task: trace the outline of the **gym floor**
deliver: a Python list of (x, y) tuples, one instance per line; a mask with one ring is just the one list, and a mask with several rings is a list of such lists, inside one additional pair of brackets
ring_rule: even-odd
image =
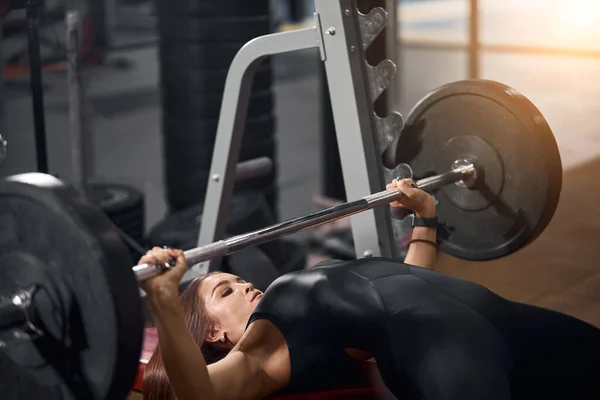
[[(549, 228), (535, 243), (510, 257), (487, 263), (468, 263), (442, 255), (438, 270), (480, 282), (507, 298), (543, 306), (565, 312), (600, 326), (600, 273), (596, 260), (600, 259), (600, 186), (595, 184), (600, 164), (600, 137), (597, 132), (600, 105), (597, 100), (600, 93), (600, 59), (554, 55), (541, 55), (483, 52), (481, 59), (482, 78), (500, 81), (514, 87), (530, 98), (547, 118), (557, 138), (565, 169), (563, 191), (559, 208)], [(94, 180), (129, 184), (143, 190), (146, 196), (146, 225), (151, 228), (165, 213), (161, 159), (160, 112), (156, 48), (147, 48), (111, 54), (110, 65), (87, 70), (88, 90), (94, 148)], [(279, 156), (280, 217), (286, 219), (314, 211), (312, 196), (321, 192), (318, 87), (317, 73), (318, 59), (314, 51), (275, 57), (276, 82), (273, 89), (276, 96), (277, 133)], [(396, 109), (405, 114), (425, 93), (442, 84), (466, 78), (468, 60), (463, 52), (452, 50), (437, 50), (398, 46), (399, 76), (397, 80), (398, 103)], [(9, 157), (0, 171), (0, 176), (35, 170), (32, 112), (27, 80), (15, 78), (6, 81), (3, 96), (5, 110), (1, 133), (9, 140)], [(69, 134), (65, 75), (61, 72), (44, 74), (46, 116), (50, 170), (66, 180), (70, 180)], [(405, 17), (400, 36), (410, 41), (447, 37), (449, 29), (458, 37), (465, 19), (462, 13), (449, 22), (439, 16), (442, 8), (428, 9), (420, 3), (411, 8), (402, 8)], [(494, 43), (494, 31), (504, 32), (508, 0), (502, 2), (502, 10), (491, 7), (499, 2), (489, 0), (483, 21), (490, 27), (485, 36)], [(516, 21), (524, 20), (538, 2), (532, 0), (531, 4)], [(134, 40), (139, 33), (122, 32), (123, 40)], [(20, 45), (6, 42), (5, 49)], [(438, 2), (450, 5), (453, 0)]]

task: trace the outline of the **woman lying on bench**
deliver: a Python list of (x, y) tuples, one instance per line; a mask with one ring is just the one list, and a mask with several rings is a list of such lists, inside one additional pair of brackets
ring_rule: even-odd
[(385, 384), (398, 399), (455, 399), (459, 400), (526, 399), (600, 399), (600, 330), (578, 319), (549, 310), (508, 301), (477, 284), (433, 271), (436, 255), (435, 206), (430, 195), (414, 187), (411, 179), (391, 183), (406, 195), (390, 206), (412, 209), (418, 218), (405, 263), (381, 258), (370, 258), (344, 262), (326, 262), (312, 269), (287, 274), (277, 279), (264, 294), (236, 276), (224, 273), (212, 273), (194, 280), (180, 297), (177, 288), (187, 267), (182, 251), (155, 248), (140, 260), (140, 264), (177, 258), (177, 265), (166, 273), (144, 283), (159, 337), (159, 344), (146, 369), (143, 386), (145, 399), (257, 399), (276, 393), (326, 390), (356, 378), (358, 359), (375, 359)]

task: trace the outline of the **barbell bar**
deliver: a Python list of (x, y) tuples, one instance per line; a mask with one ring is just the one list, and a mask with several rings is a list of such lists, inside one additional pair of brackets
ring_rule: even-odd
[[(249, 247), (257, 246), (286, 235), (295, 233), (327, 223), (402, 199), (403, 195), (398, 189), (388, 189), (364, 197), (360, 199), (335, 206), (313, 213), (269, 226), (255, 231), (235, 236), (206, 245), (185, 251), (184, 256), (189, 266), (222, 257)], [(465, 160), (457, 160), (453, 164), (451, 169), (444, 173), (416, 181), (416, 187), (425, 191), (432, 191), (448, 184), (457, 183), (463, 185), (471, 185), (476, 175), (476, 166)], [(168, 267), (159, 263), (153, 264), (147, 264), (134, 265), (133, 270), (138, 282), (142, 282), (159, 274)]]

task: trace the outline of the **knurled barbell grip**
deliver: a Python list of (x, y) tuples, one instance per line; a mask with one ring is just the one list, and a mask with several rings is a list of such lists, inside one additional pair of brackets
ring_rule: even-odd
[[(219, 241), (214, 243), (185, 251), (184, 256), (187, 262), (190, 267), (201, 262), (221, 257), (228, 254), (229, 247), (225, 241)], [(142, 264), (132, 267), (138, 281), (141, 282), (146, 280), (163, 272), (163, 268), (156, 264)]]
[[(307, 215), (299, 217), (248, 233), (236, 236), (183, 252), (187, 262), (190, 267), (201, 262), (212, 260), (238, 251), (248, 247), (260, 245), (283, 236), (311, 228), (370, 209), (387, 204), (393, 201), (401, 200), (403, 194), (396, 189), (390, 189), (364, 197), (359, 200), (349, 202)], [(431, 191), (450, 183), (458, 182), (471, 174), (476, 170), (472, 164), (452, 169), (445, 173), (422, 179), (416, 182), (417, 187), (425, 191)], [(162, 273), (162, 269), (153, 264), (143, 264), (132, 267), (136, 277), (140, 282)]]

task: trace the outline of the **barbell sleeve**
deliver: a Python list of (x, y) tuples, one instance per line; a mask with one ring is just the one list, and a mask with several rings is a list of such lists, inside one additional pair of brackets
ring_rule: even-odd
[(234, 179), (236, 183), (265, 177), (272, 173), (273, 168), (273, 164), (272, 160), (268, 157), (260, 157), (258, 158), (252, 159), (238, 163), (236, 167), (235, 175)]
[(20, 298), (16, 295), (2, 300), (0, 300), (0, 331), (26, 325), (27, 320), (25, 313), (22, 307), (16, 302)]
[(29, 330), (33, 327), (29, 317), (31, 302), (35, 288), (31, 288), (27, 289), (21, 289), (9, 297), (1, 298), (0, 301), (0, 332), (15, 329)]
[[(313, 213), (269, 226), (255, 231), (235, 236), (203, 246), (185, 251), (184, 255), (189, 266), (222, 257), (236, 252), (248, 247), (257, 246), (284, 236), (311, 228), (343, 218), (402, 199), (403, 195), (398, 189), (388, 189), (364, 197), (360, 199), (335, 206)], [(422, 179), (416, 182), (417, 187), (425, 191), (431, 191), (448, 184), (460, 181), (473, 174), (476, 170), (472, 163), (452, 169), (442, 174)], [(141, 264), (133, 267), (137, 280), (141, 282), (161, 273), (162, 269), (160, 265), (148, 264)]]

